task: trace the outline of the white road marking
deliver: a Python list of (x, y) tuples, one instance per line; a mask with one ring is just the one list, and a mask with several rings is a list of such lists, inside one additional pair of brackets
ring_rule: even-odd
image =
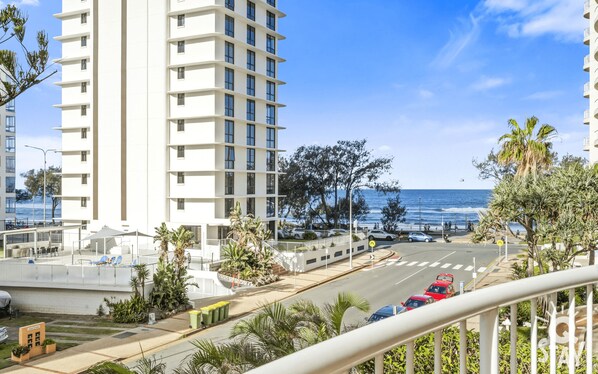
[[(423, 268), (405, 278), (394, 284), (397, 285), (412, 277), (422, 271), (426, 270), (428, 268)], [(455, 250), (447, 255), (437, 260), (440, 261), (450, 256), (455, 253), (457, 252)], [(417, 262), (418, 261), (414, 262), (417, 263)]]
[(436, 267), (441, 264), (440, 263), (440, 262), (435, 262), (428, 267)]
[(463, 270), (467, 271), (471, 271), (473, 268), (473, 266), (471, 265), (469, 266), (468, 266)]
[(457, 265), (456, 264), (453, 268), (453, 270), (458, 270), (462, 268), (464, 266), (460, 264)]
[(410, 267), (413, 266), (419, 262), (417, 261), (415, 261), (410, 263), (406, 266)]
[(420, 263), (419, 265), (416, 266), (421, 267), (422, 267), (428, 264), (430, 262), (424, 262)]
[(408, 263), (408, 261), (402, 261), (398, 263), (394, 266), (400, 266), (404, 265)]
[(441, 268), (445, 269), (451, 266), (453, 264), (448, 263), (443, 265), (442, 264)]
[(479, 274), (480, 273), (484, 272), (487, 268), (485, 267), (480, 267), (478, 270)]

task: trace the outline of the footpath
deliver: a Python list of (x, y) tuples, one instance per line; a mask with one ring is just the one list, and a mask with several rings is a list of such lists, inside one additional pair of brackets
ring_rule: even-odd
[[(0, 371), (0, 373), (36, 374), (47, 373), (65, 374), (78, 373), (99, 362), (106, 361), (121, 361), (161, 347), (201, 331), (189, 329), (189, 312), (184, 312), (151, 325), (145, 325), (114, 335), (76, 346), (45, 357), (41, 357)], [(370, 260), (370, 252), (353, 256), (353, 268), (349, 268), (349, 260), (344, 260), (330, 265), (326, 268), (320, 268), (304, 273), (289, 273), (281, 277), (279, 281), (266, 286), (241, 290), (233, 296), (196, 300), (195, 309), (223, 300), (230, 301), (229, 320), (241, 317), (255, 311), (265, 304), (282, 300), (309, 289), (334, 280), (350, 273), (361, 270), (378, 262), (387, 260), (394, 256), (398, 257), (395, 252), (383, 247), (375, 251), (375, 260)]]

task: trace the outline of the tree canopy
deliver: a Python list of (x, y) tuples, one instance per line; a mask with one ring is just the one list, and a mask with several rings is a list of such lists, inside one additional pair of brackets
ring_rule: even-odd
[[(51, 217), (55, 218), (55, 211), (61, 200), (60, 196), (61, 192), (61, 166), (49, 166), (46, 171), (46, 197), (51, 197), (52, 206)], [(25, 179), (24, 182), (25, 188), (29, 198), (33, 198), (37, 196), (43, 196), (43, 180), (44, 170), (42, 169), (36, 170), (32, 169), (19, 175)], [(21, 195), (22, 199), (26, 195)]]

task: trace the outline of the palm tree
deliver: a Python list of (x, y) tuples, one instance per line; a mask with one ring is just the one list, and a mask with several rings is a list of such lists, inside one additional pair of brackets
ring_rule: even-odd
[(174, 254), (174, 259), (173, 261), (179, 273), (181, 269), (185, 268), (186, 259), (185, 258), (185, 249), (189, 248), (193, 245), (194, 241), (194, 233), (187, 229), (183, 226), (181, 226), (177, 229), (171, 231), (170, 236), (170, 243), (175, 247)]
[(160, 242), (160, 260), (168, 263), (168, 246), (170, 239), (171, 232), (168, 228), (164, 222), (158, 227), (155, 227), (155, 231), (156, 235), (153, 238), (154, 242)]
[(145, 293), (145, 284), (150, 274), (149, 269), (148, 269), (146, 264), (139, 264), (134, 266), (134, 270), (136, 271), (136, 277), (132, 279), (132, 283), (131, 283), (133, 286), (133, 280), (135, 280), (135, 290), (137, 290), (137, 287), (141, 286), (141, 295), (142, 299), (144, 299)]
[(556, 135), (556, 129), (552, 126), (548, 124), (542, 124), (536, 132), (535, 130), (539, 119), (533, 116), (526, 119), (526, 123), (524, 128), (520, 127), (516, 120), (510, 119), (508, 122), (511, 132), (503, 135), (498, 139), (501, 144), (501, 148), (498, 154), (498, 162), (504, 166), (514, 163), (517, 167), (516, 176), (524, 176), (530, 174), (535, 174), (550, 167), (553, 162), (554, 156), (551, 139)]

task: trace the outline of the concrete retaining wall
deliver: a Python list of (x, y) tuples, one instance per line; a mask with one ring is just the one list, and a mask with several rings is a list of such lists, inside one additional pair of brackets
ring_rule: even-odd
[[(349, 258), (349, 243), (341, 245), (337, 245), (333, 247), (320, 248), (303, 252), (279, 252), (275, 255), (276, 261), (290, 271), (305, 272), (317, 268), (342, 260)], [(364, 253), (368, 249), (367, 240), (362, 240), (357, 242), (353, 242), (353, 255)]]

